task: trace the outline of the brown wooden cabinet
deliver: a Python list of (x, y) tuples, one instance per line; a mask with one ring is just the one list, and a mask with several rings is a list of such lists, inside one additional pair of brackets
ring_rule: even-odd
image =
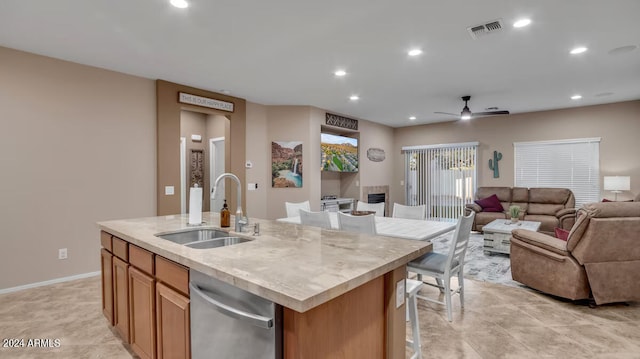
[(123, 339), (140, 358), (147, 359), (159, 358), (170, 359), (190, 358), (190, 305), (188, 285), (189, 275), (188, 268), (134, 245), (103, 231), (100, 236), (102, 245), (101, 254), (102, 280), (102, 312)]
[(112, 273), (113, 259), (113, 254), (104, 248), (101, 251), (101, 273), (102, 295), (102, 310), (104, 315), (112, 326), (114, 324), (113, 307), (113, 277)]
[(188, 297), (162, 283), (156, 284), (156, 321), (158, 348), (158, 359), (173, 359), (190, 358), (190, 301)]
[(155, 324), (155, 281), (153, 277), (143, 272), (133, 265), (129, 267), (129, 296), (130, 318), (130, 342), (133, 351), (143, 359), (152, 359), (156, 357), (155, 353), (156, 349)]
[(129, 331), (129, 310), (128, 271), (128, 263), (117, 257), (113, 257), (113, 285), (114, 307), (114, 326), (124, 340), (128, 343), (130, 342)]

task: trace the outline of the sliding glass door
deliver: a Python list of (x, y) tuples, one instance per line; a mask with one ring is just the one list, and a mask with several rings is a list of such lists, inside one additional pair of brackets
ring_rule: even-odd
[(406, 195), (405, 199), (407, 205), (427, 205), (427, 219), (435, 219), (448, 220), (456, 219), (463, 215), (465, 204), (473, 202), (476, 186), (477, 170), (476, 163), (478, 142), (450, 144), (402, 147), (405, 155), (405, 183)]

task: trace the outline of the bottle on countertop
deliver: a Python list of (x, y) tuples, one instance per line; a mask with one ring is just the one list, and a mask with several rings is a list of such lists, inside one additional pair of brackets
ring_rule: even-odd
[(220, 212), (220, 226), (223, 227), (230, 227), (230, 212), (225, 198), (224, 202), (223, 207)]

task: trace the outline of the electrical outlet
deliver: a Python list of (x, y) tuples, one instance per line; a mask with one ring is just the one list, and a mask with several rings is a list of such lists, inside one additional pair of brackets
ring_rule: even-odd
[(61, 259), (67, 259), (67, 248), (61, 248), (63, 249), (59, 249), (58, 258)]

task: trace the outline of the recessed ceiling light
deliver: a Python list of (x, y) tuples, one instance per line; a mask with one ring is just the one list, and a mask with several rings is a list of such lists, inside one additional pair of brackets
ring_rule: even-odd
[(338, 70), (334, 72), (334, 75), (340, 77), (342, 77), (346, 75), (347, 74), (345, 70)]
[(357, 95), (353, 95), (348, 98), (352, 101), (355, 101), (359, 100), (359, 96)]
[(417, 56), (423, 53), (424, 52), (420, 49), (419, 49), (415, 48), (417, 49), (412, 49), (408, 51), (408, 55), (411, 56)]
[(586, 52), (588, 49), (585, 47), (576, 47), (569, 52), (572, 54), (580, 54)]
[(582, 96), (578, 94), (571, 96), (571, 99), (574, 100), (578, 100), (582, 98)]
[(409, 120), (413, 120), (411, 121), (416, 120), (416, 116), (411, 116), (410, 115)]
[(170, 0), (170, 2), (174, 7), (181, 8), (187, 8), (189, 4), (188, 4), (186, 0)]
[(526, 19), (520, 19), (513, 23), (513, 27), (518, 28), (524, 27), (529, 25), (532, 22), (530, 21), (532, 20), (524, 18)]

